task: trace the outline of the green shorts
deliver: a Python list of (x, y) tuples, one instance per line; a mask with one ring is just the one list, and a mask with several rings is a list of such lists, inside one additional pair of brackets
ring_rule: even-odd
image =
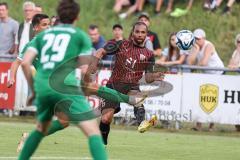
[[(37, 105), (37, 120), (40, 122), (44, 122), (52, 120), (53, 115), (58, 112), (63, 112), (68, 118), (70, 122), (77, 122), (90, 119), (93, 119), (92, 110), (88, 102), (84, 96), (74, 96), (55, 93), (53, 94), (46, 94), (42, 96), (41, 95), (37, 95), (36, 101)], [(86, 116), (86, 113), (91, 115), (89, 116), (91, 117), (83, 117)]]

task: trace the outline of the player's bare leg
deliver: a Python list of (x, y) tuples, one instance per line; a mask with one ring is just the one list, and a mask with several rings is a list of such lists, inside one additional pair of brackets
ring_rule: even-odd
[(107, 100), (114, 102), (120, 103), (122, 102), (137, 106), (139, 106), (143, 103), (147, 96), (146, 95), (138, 94), (137, 93), (133, 94), (126, 95), (119, 92), (110, 88), (101, 86), (95, 83), (87, 83), (83, 88), (84, 92), (86, 96), (95, 95)]
[[(58, 131), (68, 127), (69, 125), (69, 121), (67, 117), (64, 113), (60, 112), (58, 113), (56, 113), (57, 118), (58, 118), (57, 120), (53, 120), (50, 125), (47, 133), (47, 136), (52, 134)], [(24, 132), (22, 135), (22, 136), (18, 144), (17, 149), (17, 153), (19, 153), (22, 149), (27, 138), (28, 138), (29, 134), (28, 132)]]
[(84, 121), (79, 123), (79, 127), (81, 128), (83, 132), (88, 138), (89, 145), (90, 151), (92, 155), (95, 160), (107, 160), (107, 156), (103, 143), (100, 131), (98, 125), (97, 121), (94, 119), (95, 120), (90, 120)]
[(17, 149), (17, 153), (19, 153), (21, 151), (26, 140), (29, 135), (29, 133), (28, 132), (24, 132), (23, 134), (22, 132), (22, 136), (18, 144)]
[(100, 129), (103, 139), (104, 144), (107, 145), (108, 141), (108, 137), (110, 130), (110, 125), (112, 121), (114, 114), (115, 110), (112, 108), (107, 108), (102, 110), (102, 115), (99, 128), (100, 128)]
[(24, 145), (23, 150), (22, 150), (18, 159), (19, 160), (29, 160), (32, 155), (37, 148), (41, 141), (47, 133), (48, 129), (49, 126), (51, 121), (48, 121), (44, 122), (38, 122), (37, 125), (36, 129), (32, 131), (32, 132), (28, 137)]

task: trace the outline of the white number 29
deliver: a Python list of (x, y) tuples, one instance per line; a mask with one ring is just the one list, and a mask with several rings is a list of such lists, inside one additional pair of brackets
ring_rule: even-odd
[[(41, 51), (41, 58), (40, 62), (44, 64), (44, 63), (53, 62), (58, 62), (62, 61), (65, 55), (66, 50), (68, 46), (70, 39), (71, 38), (69, 34), (60, 34), (56, 35), (52, 34), (46, 34), (43, 38), (43, 40), (47, 41), (45, 45), (43, 47)], [(45, 54), (48, 52), (46, 51), (50, 49), (51, 47), (51, 51), (55, 53), (56, 51), (56, 54), (49, 55)]]

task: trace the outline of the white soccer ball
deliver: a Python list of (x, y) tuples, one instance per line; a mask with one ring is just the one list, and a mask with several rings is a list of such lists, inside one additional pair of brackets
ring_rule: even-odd
[(195, 38), (192, 32), (188, 30), (183, 30), (179, 31), (176, 35), (176, 43), (177, 47), (181, 50), (190, 50), (193, 46), (195, 42)]

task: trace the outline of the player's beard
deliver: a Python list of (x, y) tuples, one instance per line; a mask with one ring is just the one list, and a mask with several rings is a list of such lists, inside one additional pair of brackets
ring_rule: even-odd
[(144, 39), (139, 38), (135, 38), (133, 37), (132, 39), (135, 45), (142, 47), (144, 47)]

